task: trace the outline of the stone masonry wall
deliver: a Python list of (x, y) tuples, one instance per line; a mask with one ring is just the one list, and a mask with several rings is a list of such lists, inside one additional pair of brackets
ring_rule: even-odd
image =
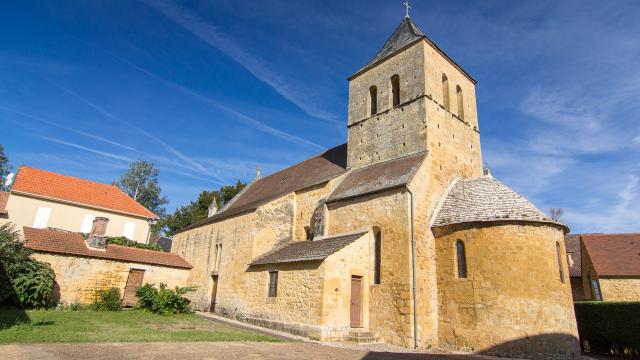
[(119, 288), (122, 295), (124, 295), (124, 290), (130, 269), (136, 269), (145, 270), (143, 283), (166, 284), (171, 288), (186, 285), (190, 269), (184, 269), (144, 264), (123, 262), (110, 260), (36, 252), (31, 256), (35, 259), (50, 264), (55, 273), (56, 282), (59, 287), (59, 304), (89, 304), (95, 302), (97, 290), (106, 290), (112, 287)]
[[(321, 321), (322, 280), (323, 267), (320, 262), (299, 263), (264, 265), (256, 267), (250, 267), (246, 275), (247, 300), (246, 309), (243, 315), (242, 320), (258, 325), (318, 339), (322, 338)], [(278, 271), (277, 297), (268, 297), (269, 271)]]
[(603, 301), (640, 301), (640, 277), (630, 278), (618, 278), (600, 277), (599, 280), (601, 290), (603, 297)]
[(364, 228), (377, 227), (381, 230), (382, 241), (381, 272), (381, 284), (372, 284), (372, 276), (368, 283), (364, 285), (369, 287), (369, 330), (376, 333), (386, 342), (402, 346), (412, 346), (412, 332), (410, 308), (411, 304), (411, 294), (410, 273), (411, 259), (408, 214), (408, 201), (406, 191), (397, 189), (354, 199), (328, 204), (328, 234), (334, 234), (348, 232)]
[[(561, 257), (564, 278), (561, 282), (556, 254), (556, 242), (561, 243), (561, 253), (564, 254), (564, 235), (558, 228), (544, 225), (506, 224), (467, 228), (453, 227), (436, 229), (439, 312), (440, 348), (466, 350), (502, 356), (533, 358), (576, 358), (580, 355), (566, 257)], [(466, 249), (467, 278), (458, 278), (455, 247), (458, 240), (463, 240)]]
[(370, 299), (369, 290), (372, 282), (374, 269), (374, 248), (373, 235), (370, 230), (357, 240), (326, 259), (324, 263), (323, 285), (322, 320), (324, 331), (322, 339), (330, 341), (341, 341), (353, 330), (350, 325), (351, 276), (362, 276), (361, 306), (362, 310), (361, 318), (362, 322), (362, 330), (369, 330), (370, 306)]
[[(420, 71), (424, 66), (424, 43), (419, 42), (373, 68), (368, 70), (349, 82), (348, 143), (348, 166), (354, 169), (426, 150), (425, 133), (424, 129), (426, 116), (424, 95), (425, 91), (425, 75)], [(392, 108), (391, 89), (391, 76), (398, 74), (400, 79), (400, 105)], [(371, 115), (368, 105), (369, 90), (374, 84), (377, 88), (377, 114)]]

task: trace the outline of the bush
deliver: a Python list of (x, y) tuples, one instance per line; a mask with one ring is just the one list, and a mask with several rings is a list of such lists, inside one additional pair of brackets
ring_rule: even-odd
[(37, 308), (49, 306), (55, 283), (55, 275), (49, 264), (37, 261), (30, 258), (32, 251), (24, 246), (18, 233), (11, 224), (2, 224), (0, 228), (0, 305), (28, 308)]
[(113, 287), (107, 290), (101, 290), (96, 293), (96, 299), (93, 306), (95, 310), (102, 311), (117, 311), (121, 310), (122, 297), (118, 288)]
[(124, 237), (105, 237), (107, 244), (112, 244), (124, 246), (133, 247), (149, 250), (158, 251), (163, 251), (159, 244), (146, 244), (135, 242), (137, 241), (130, 240)]
[(182, 296), (188, 292), (196, 290), (192, 287), (177, 287), (173, 290), (167, 288), (166, 284), (161, 283), (158, 290), (155, 288), (153, 284), (146, 284), (138, 289), (136, 293), (138, 300), (137, 308), (165, 315), (169, 314), (190, 313), (192, 312), (189, 306), (190, 301)]
[(640, 302), (576, 302), (575, 310), (581, 344), (585, 351), (635, 358), (640, 358)]

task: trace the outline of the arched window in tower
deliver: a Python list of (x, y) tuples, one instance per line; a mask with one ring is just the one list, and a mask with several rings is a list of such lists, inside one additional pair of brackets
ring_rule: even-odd
[(377, 112), (377, 87), (374, 85), (369, 88), (369, 96), (370, 114), (368, 115), (375, 115)]
[(396, 74), (391, 77), (392, 107), (398, 106), (400, 103), (400, 80), (399, 75)]
[(442, 84), (443, 102), (443, 106), (444, 106), (446, 110), (450, 111), (450, 107), (449, 88), (449, 84), (447, 76), (443, 73), (442, 76)]
[(373, 230), (374, 236), (374, 284), (381, 284), (381, 253), (382, 247), (381, 249), (382, 243), (381, 232), (379, 228), (375, 227)]
[(463, 97), (462, 90), (460, 86), (456, 86), (457, 101), (458, 111), (458, 116), (459, 118), (464, 120), (464, 102)]
[(464, 242), (459, 239), (456, 243), (456, 256), (457, 264), (458, 278), (467, 278), (467, 269), (466, 254)]
[(557, 259), (559, 270), (559, 274), (560, 280), (563, 284), (564, 282), (564, 273), (561, 258), (561, 248), (559, 242), (556, 242), (556, 247)]

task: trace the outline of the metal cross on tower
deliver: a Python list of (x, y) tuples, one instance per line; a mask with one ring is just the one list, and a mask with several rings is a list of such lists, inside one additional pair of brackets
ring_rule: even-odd
[(406, 16), (408, 19), (409, 15), (409, 9), (411, 9), (411, 5), (410, 7), (408, 0), (407, 0), (403, 3), (403, 6), (407, 7), (406, 8)]

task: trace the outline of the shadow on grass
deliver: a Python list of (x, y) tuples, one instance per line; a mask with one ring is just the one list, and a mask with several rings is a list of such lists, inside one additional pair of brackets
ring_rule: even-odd
[(20, 309), (10, 308), (0, 308), (0, 330), (7, 329), (12, 327), (16, 325), (29, 324), (31, 321), (29, 317), (25, 311)]

